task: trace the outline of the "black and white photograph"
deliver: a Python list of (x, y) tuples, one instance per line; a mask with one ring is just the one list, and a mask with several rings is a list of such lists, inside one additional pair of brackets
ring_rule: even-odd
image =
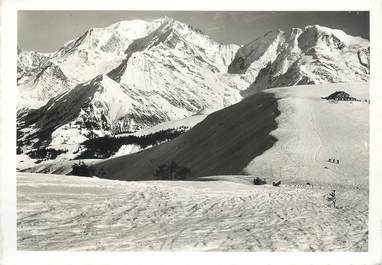
[[(376, 236), (374, 227), (380, 216), (375, 211), (375, 190), (379, 172), (377, 153), (375, 116), (382, 113), (374, 108), (379, 101), (375, 79), (381, 69), (372, 68), (381, 60), (373, 53), (375, 37), (372, 28), (375, 15), (370, 9), (296, 10), (196, 9), (151, 8), (144, 9), (48, 8), (17, 9), (13, 17), (15, 24), (13, 33), (3, 34), (8, 24), (1, 24), (2, 35), (14, 37), (14, 42), (4, 42), (2, 49), (14, 47), (11, 68), (15, 75), (2, 76), (14, 91), (15, 103), (2, 98), (1, 141), (14, 149), (2, 148), (2, 178), (10, 167), (14, 172), (14, 193), (9, 200), (2, 198), (2, 232), (13, 223), (15, 253), (79, 252), (146, 253), (152, 252), (173, 253), (215, 252), (272, 253), (285, 252), (363, 254), (375, 253), (374, 241), (381, 241), (382, 235)], [(0, 240), (4, 247), (11, 237), (5, 234)], [(5, 125), (8, 118), (14, 120), (14, 127)], [(13, 200), (14, 219), (9, 219)], [(1, 190), (12, 192), (5, 184)], [(3, 110), (15, 109), (6, 115)], [(4, 163), (9, 155), (15, 158)]]
[(369, 91), (369, 12), (250, 12), (114, 11), (18, 11), (17, 110), (17, 232), (18, 248), (26, 250), (184, 250), (255, 251), (259, 250), (342, 251), (367, 251), (368, 237)]
[(156, 11), (48, 11), (18, 11), (17, 89), (17, 248), (23, 250), (142, 250), (165, 251), (189, 250), (206, 251), (368, 251), (369, 104), (370, 52), (369, 31), (369, 12), (246, 12)]

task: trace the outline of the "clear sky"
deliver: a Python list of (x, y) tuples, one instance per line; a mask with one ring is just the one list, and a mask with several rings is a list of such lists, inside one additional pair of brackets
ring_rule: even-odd
[(310, 12), (305, 11), (295, 12), (282, 12), (222, 11), (18, 11), (18, 46), (26, 50), (33, 50), (43, 52), (51, 52), (57, 50), (66, 42), (79, 36), (91, 27), (104, 27), (122, 20), (141, 19), (149, 21), (162, 16), (168, 16), (200, 29), (217, 41), (227, 43), (245, 44), (264, 34), (269, 31), (278, 29), (287, 30), (293, 27), (303, 28), (307, 25), (315, 24), (344, 30), (347, 34), (369, 38), (369, 12)]

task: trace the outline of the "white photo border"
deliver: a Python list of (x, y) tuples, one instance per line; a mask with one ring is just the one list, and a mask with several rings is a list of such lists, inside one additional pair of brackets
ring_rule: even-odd
[[(381, 264), (382, 250), (382, 165), (380, 156), (382, 153), (382, 96), (382, 0), (280, 0), (254, 1), (237, 0), (233, 1), (201, 0), (184, 1), (168, 0), (141, 0), (137, 1), (97, 0), (3, 0), (1, 4), (1, 71), (0, 82), (1, 86), (0, 95), (0, 159), (1, 199), (0, 264), (61, 265), (152, 264), (217, 264), (221, 265), (230, 264), (340, 264)], [(369, 224), (369, 245), (368, 252), (317, 252), (313, 253), (301, 252), (145, 252), (119, 252), (101, 251), (97, 252), (49, 251), (16, 251), (16, 160), (15, 156), (16, 132), (16, 103), (17, 89), (16, 85), (17, 41), (17, 10), (199, 10), (224, 11), (370, 11), (371, 74), (370, 87), (370, 173)]]

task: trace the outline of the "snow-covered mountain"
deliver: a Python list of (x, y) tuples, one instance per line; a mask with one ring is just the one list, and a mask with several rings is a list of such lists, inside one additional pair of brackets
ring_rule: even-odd
[(140, 20), (122, 21), (105, 28), (94, 28), (90, 29), (77, 39), (70, 41), (66, 44), (62, 48), (52, 55), (51, 61), (59, 65), (67, 77), (81, 83), (89, 80), (100, 74), (106, 73), (116, 67), (125, 57), (125, 52), (133, 40), (143, 37), (149, 34), (163, 23), (163, 19), (158, 19), (151, 22)]
[(202, 112), (208, 113), (225, 107), (237, 102), (241, 99), (238, 89), (226, 83), (221, 77), (227, 70), (228, 65), (232, 60), (235, 53), (239, 47), (235, 45), (225, 45), (215, 42), (207, 36), (189, 26), (167, 17), (159, 28), (145, 37), (133, 41), (126, 52), (126, 59), (116, 68), (108, 73), (109, 77), (123, 86), (131, 97), (141, 103), (132, 105), (138, 112), (142, 112), (142, 106), (149, 115), (143, 114), (130, 120), (129, 128), (135, 130), (141, 127), (151, 126), (164, 121), (180, 119)]
[[(26, 131), (20, 139), (19, 143), (39, 138), (37, 132), (46, 130), (57, 138), (63, 126), (67, 128), (70, 123), (81, 123), (72, 137), (77, 140), (92, 136), (88, 132), (98, 130), (103, 135), (112, 133), (116, 130), (134, 131), (141, 128), (147, 128), (162, 122), (180, 119), (199, 113), (207, 113), (223, 108), (239, 101), (241, 97), (237, 88), (226, 83), (221, 76), (225, 75), (228, 65), (232, 60), (239, 46), (235, 45), (225, 45), (214, 41), (200, 31), (170, 18), (165, 17), (149, 23), (135, 21), (118, 23), (104, 29), (89, 30), (82, 37), (68, 43), (44, 62), (39, 73), (30, 82), (19, 86), (20, 100), (25, 108), (27, 101), (34, 103), (29, 105), (32, 110), (19, 116), (19, 128)], [(51, 117), (56, 122), (46, 124), (40, 122), (41, 117), (55, 116), (58, 109), (62, 119)], [(97, 97), (95, 91), (102, 91), (101, 96)], [(91, 127), (86, 121), (90, 119), (93, 121)], [(30, 128), (35, 128), (34, 133), (30, 133)], [(136, 27), (144, 30), (131, 30)], [(32, 115), (40, 118), (31, 119)], [(143, 38), (136, 38), (146, 34)]]
[(208, 114), (236, 103), (247, 95), (266, 88), (282, 85), (288, 85), (369, 80), (369, 41), (347, 35), (342, 31), (316, 26), (310, 26), (303, 29), (292, 29), (288, 32), (274, 31), (243, 46), (218, 43), (199, 30), (168, 17), (164, 17), (150, 22), (138, 20), (120, 22), (105, 28), (92, 28), (78, 38), (68, 42), (59, 50), (50, 54), (44, 54), (33, 52), (19, 51), (18, 66), (18, 86), (19, 90), (18, 117), (18, 143), (25, 150), (45, 146), (52, 146), (67, 149), (64, 145), (77, 145), (85, 140), (93, 137), (113, 134), (117, 131), (135, 131), (169, 121), (179, 120), (197, 114)]
[[(79, 37), (66, 43), (64, 46), (57, 51), (50, 54), (43, 54), (35, 52), (20, 51), (18, 61), (18, 74), (19, 96), (18, 108), (35, 108), (43, 106), (48, 100), (73, 88), (80, 83), (86, 82), (98, 75), (106, 73), (118, 66), (125, 57), (125, 51), (132, 41), (148, 34), (157, 28), (162, 23), (163, 19), (159, 19), (151, 22), (140, 20), (122, 21), (105, 28), (92, 28)], [(26, 74), (28, 78), (21, 79)]]
[[(194, 64), (193, 59), (200, 68), (207, 68), (203, 71), (225, 72), (227, 67), (239, 46), (235, 45), (223, 45), (212, 40), (200, 31), (182, 23), (169, 18), (165, 17), (148, 22), (142, 20), (122, 21), (105, 28), (91, 28), (78, 38), (67, 42), (61, 49), (48, 55), (32, 52), (20, 52), (18, 68), (19, 90), (20, 99), (18, 103), (19, 108), (36, 108), (46, 104), (49, 99), (63, 93), (81, 83), (86, 82), (101, 74), (105, 74), (113, 70), (118, 71), (126, 66), (128, 72), (131, 67), (137, 67), (137, 63), (145, 64), (146, 68), (151, 66), (150, 61), (156, 61), (160, 66), (157, 72), (160, 76), (167, 75), (166, 71), (172, 71), (177, 68), (188, 68), (190, 62)], [(159, 85), (154, 82), (156, 76), (150, 77), (149, 72), (145, 72), (143, 78), (141, 74), (132, 81), (127, 81), (123, 77), (124, 83), (146, 89), (150, 85), (151, 89), (156, 89)], [(207, 81), (202, 83), (215, 83), (215, 77), (207, 76)], [(200, 69), (185, 69), (189, 72), (193, 70), (200, 72)], [(167, 56), (175, 57), (174, 63)], [(136, 72), (148, 70), (142, 67)], [(136, 56), (128, 60), (133, 52)], [(141, 58), (141, 62), (137, 62), (136, 57)], [(196, 74), (191, 74), (191, 79), (195, 78)], [(27, 73), (27, 78), (21, 78)], [(197, 63), (202, 60), (206, 62)]]
[(110, 134), (113, 130), (114, 122), (124, 117), (129, 113), (133, 115), (129, 110), (134, 102), (123, 89), (120, 85), (109, 78), (105, 75), (100, 75), (92, 80), (79, 85), (63, 94), (57, 96), (49, 100), (47, 104), (40, 108), (31, 110), (25, 115), (19, 118), (19, 135), (18, 140), (20, 146), (32, 146), (36, 148), (50, 145), (54, 147), (60, 147), (64, 145), (78, 144), (86, 140), (95, 136), (102, 136)]
[(41, 69), (42, 65), (49, 59), (50, 54), (46, 54), (33, 51), (25, 51), (18, 47), (17, 50), (18, 55), (17, 66), (17, 80), (18, 84), (21, 84), (27, 81), (31, 77), (37, 75)]
[(369, 78), (369, 41), (361, 38), (348, 35), (343, 31), (315, 25), (313, 26), (308, 26), (303, 29), (294, 28), (286, 32), (280, 31), (272, 31), (244, 46), (239, 49), (233, 61), (229, 67), (229, 72), (235, 74), (239, 74), (245, 79), (252, 83), (242, 94), (245, 96), (267, 88), (274, 87), (309, 84), (332, 83), (356, 81), (367, 81)]

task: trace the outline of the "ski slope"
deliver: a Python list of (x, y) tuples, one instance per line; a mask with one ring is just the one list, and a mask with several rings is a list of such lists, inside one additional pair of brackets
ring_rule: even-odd
[[(276, 119), (278, 126), (271, 134), (278, 139), (272, 147), (256, 158), (245, 168), (245, 172), (253, 175), (295, 183), (305, 183), (336, 184), (367, 187), (369, 172), (369, 104), (365, 102), (340, 101), (335, 103), (320, 98), (327, 96), (336, 91), (345, 91), (353, 97), (364, 100), (369, 98), (369, 92), (368, 83), (347, 83), (345, 84), (330, 84), (310, 86), (300, 86), (280, 88), (267, 90), (268, 93), (273, 93), (278, 100), (278, 107), (280, 114)], [(328, 163), (329, 158), (336, 159), (336, 163)]]
[(128, 182), (70, 176), (26, 173), (17, 173), (17, 250), (148, 250), (163, 251), (176, 250), (199, 251), (353, 251), (367, 251), (368, 233), (368, 191), (363, 189), (337, 189), (338, 209), (328, 206), (325, 196), (331, 190), (327, 188), (285, 185), (274, 187), (270, 185), (255, 186), (237, 176), (216, 176), (208, 181), (179, 181), (175, 182), (155, 181)]

